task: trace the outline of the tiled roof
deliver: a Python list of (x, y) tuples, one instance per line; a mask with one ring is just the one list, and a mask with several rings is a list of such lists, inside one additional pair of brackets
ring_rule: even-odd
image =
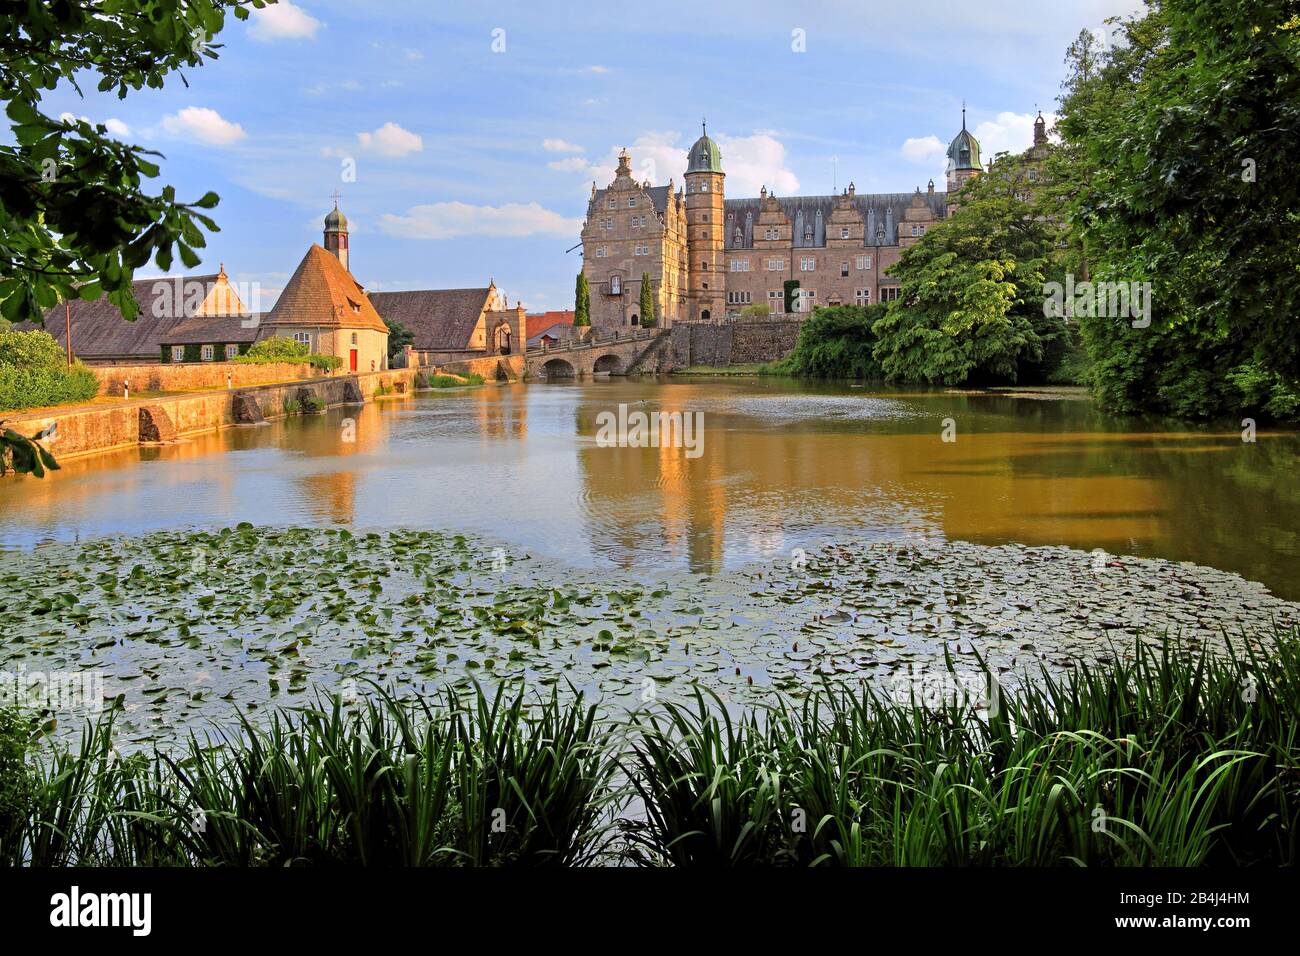
[(486, 287), (478, 288), (387, 292), (373, 292), (370, 298), (380, 316), (398, 322), (414, 333), (413, 347), (418, 350), (461, 350), (467, 348), (492, 290)]
[(281, 294), (266, 321), (270, 326), (317, 326), (352, 329), (371, 329), (387, 333), (387, 327), (364, 290), (335, 256), (317, 244), (313, 243)]
[[(134, 321), (124, 319), (119, 309), (104, 296), (91, 300), (75, 300), (70, 303), (73, 349), (75, 355), (89, 361), (129, 360), (138, 359), (157, 361), (164, 336), (180, 324), (189, 321), (183, 313), (184, 296), (176, 296), (177, 282), (175, 277), (134, 280), (132, 289), (134, 298), (140, 306), (140, 312)], [(66, 347), (65, 307), (61, 304), (46, 311), (44, 329)], [(201, 283), (206, 291), (217, 281), (217, 275), (182, 277), (183, 289), (189, 289), (192, 283)], [(15, 330), (29, 331), (40, 327), (33, 323), (20, 323)]]
[(526, 342), (527, 347), (537, 347), (541, 345), (543, 338), (548, 336), (558, 341), (564, 341), (578, 337), (571, 321), (557, 323), (540, 330), (535, 334), (529, 336)]
[(184, 320), (161, 336), (160, 345), (247, 343), (255, 341), (260, 330), (260, 326), (266, 315), (262, 314), (255, 316), (205, 316)]
[(529, 339), (541, 332), (548, 329), (557, 324), (567, 324), (572, 326), (575, 316), (574, 310), (567, 311), (549, 311), (538, 314), (530, 314), (526, 316), (526, 334)]

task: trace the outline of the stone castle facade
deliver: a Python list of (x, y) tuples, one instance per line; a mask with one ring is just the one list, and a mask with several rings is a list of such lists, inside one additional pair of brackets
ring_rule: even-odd
[(751, 305), (766, 305), (772, 313), (785, 313), (786, 282), (798, 282), (793, 298), (794, 312), (805, 313), (820, 305), (877, 303), (897, 297), (897, 284), (884, 274), (905, 248), (918, 240), (930, 225), (952, 214), (956, 204), (950, 199), (968, 179), (981, 173), (979, 144), (966, 129), (964, 110), (961, 130), (949, 145), (946, 191), (936, 191), (933, 181), (912, 193), (861, 194), (852, 183), (839, 195), (779, 197), (763, 188), (757, 198), (727, 198), (721, 150), (705, 131), (690, 149), (683, 188), (635, 182), (626, 149), (619, 158), (614, 180), (604, 189), (593, 187), (582, 232), (583, 268), (590, 289), (592, 325), (600, 329), (643, 325), (639, 302), (643, 274), (652, 284), (658, 323), (665, 328), (678, 321), (709, 321), (736, 314)]

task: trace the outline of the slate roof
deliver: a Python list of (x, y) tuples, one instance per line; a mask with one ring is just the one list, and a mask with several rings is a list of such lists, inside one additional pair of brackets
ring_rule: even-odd
[(257, 339), (261, 324), (268, 316), (264, 313), (254, 316), (202, 316), (182, 321), (161, 336), (160, 346), (193, 344), (215, 344), (252, 343)]
[(399, 322), (414, 333), (413, 347), (418, 350), (441, 351), (466, 349), (487, 303), (491, 287), (478, 288), (385, 292), (371, 293), (370, 300), (381, 317)]
[[(91, 300), (71, 301), (71, 322), (74, 354), (85, 361), (143, 360), (157, 362), (163, 337), (177, 326), (189, 320), (172, 307), (176, 286), (175, 276), (134, 280), (132, 292), (141, 310), (134, 322), (124, 319), (119, 309), (104, 296)], [(44, 329), (66, 347), (65, 307), (61, 304), (46, 311)], [(210, 290), (218, 275), (182, 276), (183, 289), (196, 282)], [(42, 328), (34, 323), (19, 323), (15, 330), (26, 331)]]
[(387, 327), (364, 290), (337, 258), (318, 244), (312, 244), (267, 317), (267, 324), (273, 326), (299, 326), (370, 329), (387, 333)]
[[(842, 197), (833, 195), (778, 197), (777, 201), (793, 226), (793, 246), (803, 248), (823, 247), (826, 243), (826, 231), (836, 204)], [(877, 225), (885, 226), (884, 245), (896, 245), (898, 226), (916, 193), (859, 194), (849, 200), (861, 215), (866, 226), (864, 247), (876, 246)], [(759, 198), (725, 200), (725, 248), (752, 248), (763, 200)], [(936, 191), (932, 196), (926, 192), (921, 193), (935, 218), (941, 220), (946, 217), (946, 192)], [(811, 242), (804, 239), (804, 225), (812, 226)], [(735, 233), (738, 226), (742, 232), (741, 241), (737, 245)]]

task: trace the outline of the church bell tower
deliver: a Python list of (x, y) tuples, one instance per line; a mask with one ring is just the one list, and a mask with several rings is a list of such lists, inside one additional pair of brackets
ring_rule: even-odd
[(350, 271), (349, 254), (349, 235), (347, 218), (341, 212), (338, 207), (338, 195), (336, 191), (334, 209), (325, 217), (324, 226), (324, 248), (337, 257), (345, 269)]

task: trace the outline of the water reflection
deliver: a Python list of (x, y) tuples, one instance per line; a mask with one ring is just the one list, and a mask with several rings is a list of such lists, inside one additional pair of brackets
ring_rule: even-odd
[[(489, 387), (396, 398), (259, 427), (234, 429), (161, 448), (132, 450), (69, 463), (46, 481), (5, 479), (0, 528), (6, 546), (26, 546), (40, 540), (183, 526), (217, 527), (244, 520), (260, 523), (445, 528), (470, 532), (544, 556), (576, 564), (643, 570), (646, 578), (673, 567), (706, 573), (752, 561), (786, 559), (794, 548), (847, 539), (872, 540), (921, 534), (988, 543), (1054, 544), (1195, 561), (1263, 581), (1281, 596), (1300, 599), (1300, 485), (1290, 479), (1300, 450), (1297, 435), (1260, 435), (1257, 444), (1244, 444), (1237, 433), (1140, 427), (1102, 417), (1086, 402), (919, 392), (882, 392), (757, 380), (693, 383), (617, 381), (579, 384)], [(705, 413), (704, 450), (696, 459), (675, 448), (604, 448), (596, 446), (597, 415), (622, 403), (643, 411)], [(957, 422), (956, 442), (939, 440), (944, 418)]]

